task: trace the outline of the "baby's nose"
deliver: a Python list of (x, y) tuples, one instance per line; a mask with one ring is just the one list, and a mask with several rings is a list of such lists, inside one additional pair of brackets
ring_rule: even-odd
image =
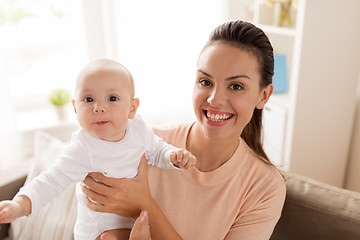
[(104, 113), (106, 111), (105, 107), (101, 104), (97, 104), (96, 106), (95, 104), (94, 111), (96, 113), (101, 113), (99, 112)]

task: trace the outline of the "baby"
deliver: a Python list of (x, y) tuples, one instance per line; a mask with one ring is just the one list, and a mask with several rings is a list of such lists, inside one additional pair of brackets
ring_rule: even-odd
[(139, 99), (134, 97), (134, 83), (131, 73), (123, 66), (115, 61), (106, 59), (99, 59), (88, 64), (80, 73), (77, 79), (75, 93), (75, 98), (72, 102), (81, 129), (73, 135), (70, 143), (55, 164), (21, 189), (12, 201), (6, 201), (0, 202), (0, 223), (9, 223), (20, 217), (35, 213), (72, 184), (77, 181), (76, 193), (78, 200), (78, 214), (74, 234), (76, 240), (82, 239), (86, 240), (95, 239), (103, 232), (107, 230), (122, 228), (131, 228), (134, 220), (113, 214), (95, 212), (86, 207), (80, 184), (89, 172), (101, 172), (107, 176), (119, 178), (131, 178), (136, 176), (141, 157), (144, 153), (150, 165), (171, 169), (188, 168), (196, 164), (196, 159), (191, 153), (183, 149), (178, 149), (164, 142), (158, 137), (153, 132), (136, 113), (139, 103)]

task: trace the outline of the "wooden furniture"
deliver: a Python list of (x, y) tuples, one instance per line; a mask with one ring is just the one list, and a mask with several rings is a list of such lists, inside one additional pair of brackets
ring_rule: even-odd
[[(356, 0), (341, 1), (337, 0), (304, 0), (292, 1), (298, 6), (290, 12), (293, 16), (294, 26), (289, 28), (273, 26), (273, 7), (264, 0), (249, 1), (248, 6), (253, 5), (253, 23), (264, 30), (272, 42), (275, 53), (285, 54), (287, 58), (289, 87), (288, 93), (274, 94), (264, 112), (265, 138), (265, 145), (269, 154), (282, 169), (298, 173), (333, 185), (342, 187), (344, 182), (355, 113), (357, 93), (357, 85), (359, 81), (360, 59), (360, 1)], [(235, 19), (244, 19), (244, 15), (238, 10), (239, 16), (232, 10), (230, 18)], [(238, 9), (236, 1), (229, 0), (229, 8)]]

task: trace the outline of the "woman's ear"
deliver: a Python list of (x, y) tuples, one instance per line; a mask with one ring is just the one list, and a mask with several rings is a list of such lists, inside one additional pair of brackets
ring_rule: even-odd
[(71, 101), (74, 109), (75, 115), (77, 113), (75, 103), (75, 99), (72, 99)]
[(137, 98), (135, 98), (131, 100), (130, 112), (129, 113), (128, 117), (129, 119), (133, 119), (135, 115), (139, 105), (139, 99)]
[(273, 91), (273, 86), (274, 85), (270, 84), (268, 85), (264, 88), (261, 91), (259, 101), (257, 105), (256, 106), (257, 109), (262, 109), (265, 105), (266, 103), (269, 99)]

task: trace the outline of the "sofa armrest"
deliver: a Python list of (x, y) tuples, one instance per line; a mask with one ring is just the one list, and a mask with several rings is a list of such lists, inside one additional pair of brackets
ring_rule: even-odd
[[(0, 201), (5, 200), (9, 200), (13, 198), (18, 191), (23, 185), (26, 179), (26, 176), (24, 175), (9, 182), (5, 184), (0, 186)], [(0, 239), (3, 239), (7, 234), (9, 226), (9, 224), (0, 224), (1, 227), (0, 232)]]
[(345, 240), (360, 239), (360, 193), (347, 190), (333, 186), (302, 176), (292, 173), (284, 173), (286, 181), (287, 194), (281, 218), (275, 228), (271, 239), (277, 240), (288, 239), (297, 240), (308, 239)]

